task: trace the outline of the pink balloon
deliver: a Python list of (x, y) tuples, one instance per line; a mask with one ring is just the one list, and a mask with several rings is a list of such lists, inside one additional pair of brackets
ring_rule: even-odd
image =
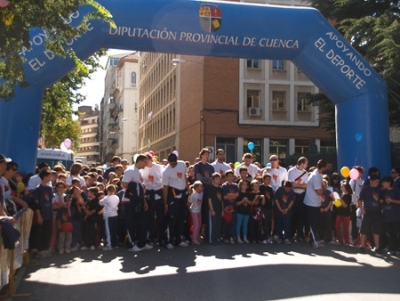
[(179, 154), (177, 150), (175, 150), (171, 153), (174, 154), (178, 157), (179, 157)]
[(359, 171), (357, 169), (353, 168), (350, 170), (350, 178), (353, 180), (355, 180), (359, 178)]
[(68, 138), (66, 138), (63, 143), (64, 143), (64, 145), (68, 150), (72, 145), (72, 141)]
[(3, 8), (8, 6), (9, 5), (9, 1), (7, 0), (0, 0), (0, 7)]
[(149, 153), (153, 158), (155, 156), (155, 152), (151, 150), (150, 149)]

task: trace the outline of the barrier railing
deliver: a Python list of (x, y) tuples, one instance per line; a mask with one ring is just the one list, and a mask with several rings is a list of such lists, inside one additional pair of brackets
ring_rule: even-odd
[(14, 296), (14, 281), (15, 271), (23, 265), (23, 263), (27, 264), (28, 257), (27, 251), (29, 247), (29, 237), (31, 229), (33, 215), (33, 211), (31, 209), (27, 209), (17, 220), (15, 226), (20, 232), (21, 234), (19, 241), (14, 250), (9, 250), (4, 248), (3, 239), (0, 235), (0, 288), (2, 288), (8, 284), (8, 296)]

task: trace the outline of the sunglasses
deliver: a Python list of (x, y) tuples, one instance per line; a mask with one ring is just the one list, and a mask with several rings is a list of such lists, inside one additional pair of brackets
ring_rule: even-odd
[(278, 159), (270, 159), (270, 161), (278, 161)]

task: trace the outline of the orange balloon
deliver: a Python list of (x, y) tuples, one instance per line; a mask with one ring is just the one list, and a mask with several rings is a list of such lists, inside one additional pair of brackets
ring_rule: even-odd
[(341, 175), (345, 178), (349, 177), (350, 173), (350, 171), (349, 167), (345, 166), (343, 166), (340, 171)]

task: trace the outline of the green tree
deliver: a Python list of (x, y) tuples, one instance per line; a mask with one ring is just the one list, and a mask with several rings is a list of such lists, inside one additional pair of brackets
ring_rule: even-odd
[[(24, 87), (30, 84), (25, 81), (22, 65), (24, 58), (19, 55), (19, 53), (23, 47), (30, 49), (29, 34), (31, 28), (36, 27), (41, 28), (46, 31), (48, 38), (46, 42), (46, 47), (54, 53), (62, 57), (71, 56), (80, 68), (84, 67), (71, 49), (67, 47), (65, 42), (70, 39), (83, 34), (87, 31), (86, 25), (88, 20), (93, 19), (102, 19), (114, 26), (109, 12), (103, 7), (95, 1), (91, 0), (11, 0), (7, 6), (0, 9), (0, 99), (10, 99), (13, 95), (14, 88), (18, 85)], [(85, 16), (81, 21), (79, 25), (75, 27), (68, 25), (66, 20), (83, 5), (89, 5), (93, 7), (93, 11)]]
[(400, 1), (378, 0), (310, 0), (312, 6), (318, 9), (327, 18), (331, 20), (336, 27), (365, 58), (385, 80), (388, 88), (389, 112), (389, 118), (391, 125), (400, 125), (400, 24)]
[(44, 95), (42, 116), (41, 125), (41, 136), (45, 138), (45, 143), (47, 147), (58, 146), (67, 138), (71, 139), (73, 143), (72, 149), (76, 151), (79, 147), (79, 143), (81, 135), (81, 131), (79, 123), (73, 119), (73, 114), (77, 115), (79, 113), (73, 111), (73, 105), (79, 103), (85, 99), (85, 96), (79, 93), (79, 89), (83, 86), (85, 79), (90, 78), (90, 75), (100, 67), (99, 61), (100, 57), (106, 54), (105, 50), (101, 49), (92, 56), (83, 62), (85, 68), (77, 67), (59, 81), (45, 91)]

